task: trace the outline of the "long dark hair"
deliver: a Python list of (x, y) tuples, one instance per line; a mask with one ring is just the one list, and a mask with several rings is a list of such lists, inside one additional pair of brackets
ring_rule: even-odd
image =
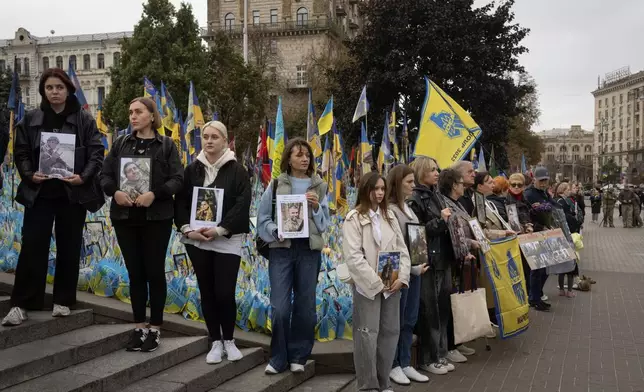
[(403, 180), (409, 175), (415, 173), (408, 165), (396, 165), (388, 174), (386, 184), (387, 189), (386, 198), (389, 202), (397, 205), (401, 210), (404, 210), (404, 198), (402, 184)]
[[(371, 205), (371, 193), (375, 190), (378, 180), (382, 180), (385, 187), (385, 196), (387, 193), (387, 180), (377, 172), (371, 172), (364, 175), (360, 180), (358, 195), (358, 202), (356, 209), (360, 214), (368, 216)], [(387, 213), (388, 209), (388, 204), (387, 197), (383, 197), (382, 201), (379, 205), (382, 215), (390, 225), (392, 223)]]
[(314, 158), (312, 149), (308, 142), (304, 139), (300, 137), (296, 137), (289, 140), (284, 148), (281, 159), (280, 168), (281, 172), (291, 174), (290, 158), (293, 148), (298, 147), (301, 149), (303, 148), (307, 150), (309, 155), (309, 163), (308, 167), (306, 171), (307, 176), (311, 177), (314, 173)]

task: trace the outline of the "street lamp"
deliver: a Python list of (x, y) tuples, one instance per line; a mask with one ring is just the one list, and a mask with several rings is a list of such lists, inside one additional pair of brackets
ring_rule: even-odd
[(600, 150), (598, 154), (598, 180), (602, 179), (601, 178), (602, 168), (604, 164), (604, 144), (605, 136), (607, 136), (608, 126), (608, 119), (603, 117), (598, 124), (600, 128), (599, 136), (600, 146)]

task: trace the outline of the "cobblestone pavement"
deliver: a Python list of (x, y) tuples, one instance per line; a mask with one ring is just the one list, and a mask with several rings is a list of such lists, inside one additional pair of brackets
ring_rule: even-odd
[(447, 391), (460, 392), (514, 391), (519, 392), (538, 391), (561, 392), (644, 391), (644, 240), (644, 229), (624, 229), (615, 213), (616, 229), (605, 229), (591, 223), (588, 215), (584, 236), (585, 249), (581, 251), (581, 273), (592, 276), (597, 282), (590, 292), (578, 292), (575, 299), (559, 297), (554, 276), (547, 281), (546, 292), (552, 304), (552, 311), (548, 313), (530, 311), (531, 323), (528, 331), (517, 337), (504, 341), (498, 339), (490, 342), (493, 350), (486, 351), (482, 340), (471, 345), (478, 351), (467, 363), (459, 365), (453, 373), (441, 376), (430, 375), (430, 384), (394, 385), (395, 392)]

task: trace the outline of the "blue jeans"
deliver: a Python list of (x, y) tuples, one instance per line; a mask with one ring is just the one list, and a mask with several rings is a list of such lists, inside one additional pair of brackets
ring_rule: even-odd
[(269, 265), (269, 277), (271, 288), (270, 300), (272, 311), (272, 332), (270, 365), (279, 372), (285, 371), (291, 363), (304, 365), (311, 353), (314, 344), (315, 330), (317, 319), (315, 307), (316, 303), (316, 286), (321, 263), (321, 252), (309, 249), (309, 239), (293, 239), (291, 243), (291, 248), (275, 248), (270, 250)]
[(405, 288), (401, 290), (400, 308), (400, 333), (395, 357), (392, 368), (399, 367), (407, 367), (411, 365), (411, 352), (413, 337), (413, 331), (418, 319), (421, 287), (420, 276), (410, 275), (409, 288)]

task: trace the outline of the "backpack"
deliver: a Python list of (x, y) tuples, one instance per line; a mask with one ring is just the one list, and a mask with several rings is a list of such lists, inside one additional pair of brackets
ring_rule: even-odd
[[(260, 237), (257, 232), (255, 240), (257, 250), (259, 254), (263, 257), (268, 260), (270, 252), (269, 244)], [(275, 219), (276, 197), (276, 193), (278, 185), (278, 180), (276, 179), (271, 182), (272, 192), (272, 210), (271, 215), (273, 222)]]

